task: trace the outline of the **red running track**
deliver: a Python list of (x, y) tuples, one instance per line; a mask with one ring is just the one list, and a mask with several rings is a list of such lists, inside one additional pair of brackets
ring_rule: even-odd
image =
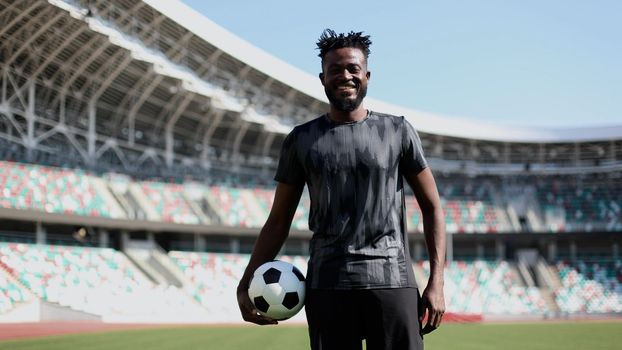
[[(58, 335), (121, 330), (132, 329), (142, 329), (164, 327), (168, 328), (175, 327), (185, 327), (190, 325), (176, 324), (113, 324), (97, 322), (40, 322), (38, 323), (0, 323), (0, 340)], [(446, 313), (443, 318), (443, 322), (452, 323), (459, 323), (482, 322), (482, 315), (462, 315), (450, 313)], [(196, 324), (191, 326), (197, 326)]]
[(112, 324), (93, 322), (43, 322), (39, 323), (14, 323), (0, 324), (0, 340), (35, 337), (69, 334), (106, 331), (130, 329), (135, 329), (161, 327), (167, 326), (170, 327), (170, 325), (136, 324)]

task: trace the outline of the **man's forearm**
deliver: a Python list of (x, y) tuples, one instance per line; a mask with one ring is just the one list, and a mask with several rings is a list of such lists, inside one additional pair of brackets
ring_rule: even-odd
[(430, 264), (430, 281), (443, 282), (443, 274), (445, 262), (446, 244), (443, 210), (439, 207), (429, 209), (430, 212), (423, 216), (424, 232)]
[(288, 235), (289, 226), (280, 227), (274, 224), (266, 223), (262, 229), (255, 243), (251, 257), (243, 275), (240, 281), (240, 287), (247, 288), (253, 273), (257, 268), (265, 262), (273, 260), (280, 250), (284, 242)]

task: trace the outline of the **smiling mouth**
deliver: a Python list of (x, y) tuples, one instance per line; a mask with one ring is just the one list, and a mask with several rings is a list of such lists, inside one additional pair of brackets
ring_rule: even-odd
[(341, 85), (337, 86), (337, 90), (341, 92), (351, 92), (355, 91), (356, 87), (356, 85), (352, 84), (349, 84), (345, 85)]

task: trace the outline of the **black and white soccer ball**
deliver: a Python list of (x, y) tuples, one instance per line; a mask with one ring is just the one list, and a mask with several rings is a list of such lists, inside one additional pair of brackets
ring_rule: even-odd
[(250, 298), (258, 312), (263, 315), (276, 320), (284, 320), (290, 318), (300, 311), (304, 304), (305, 294), (305, 276), (292, 264), (276, 260), (264, 264), (257, 268), (250, 283), (248, 293)]

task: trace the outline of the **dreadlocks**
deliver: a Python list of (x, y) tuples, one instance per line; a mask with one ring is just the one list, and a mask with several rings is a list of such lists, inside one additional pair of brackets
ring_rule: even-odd
[(317, 43), (317, 47), (320, 51), (319, 56), (323, 61), (325, 56), (329, 51), (341, 48), (347, 48), (351, 47), (360, 49), (363, 53), (366, 60), (370, 53), (370, 46), (372, 43), (369, 36), (364, 36), (362, 32), (358, 32), (350, 31), (347, 35), (343, 33), (337, 34), (333, 29), (325, 29), (321, 35)]

